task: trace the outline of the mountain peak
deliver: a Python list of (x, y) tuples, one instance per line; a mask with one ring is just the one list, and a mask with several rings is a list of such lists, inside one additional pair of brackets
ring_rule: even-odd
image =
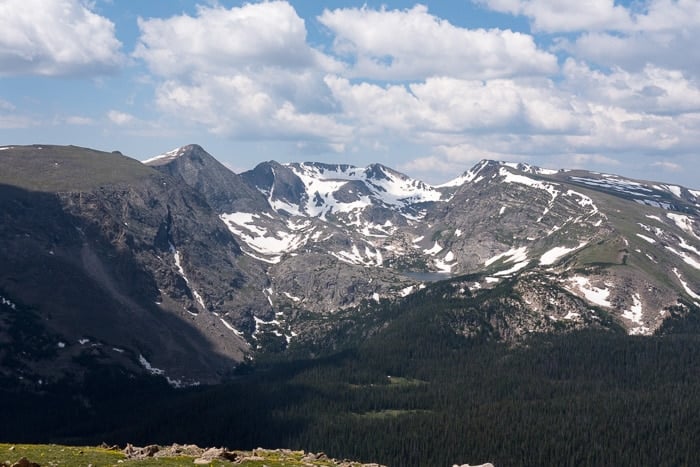
[(196, 144), (189, 144), (142, 162), (146, 165), (181, 180), (186, 184), (203, 194), (211, 207), (219, 213), (229, 212), (236, 207), (249, 206), (262, 210), (266, 210), (267, 206), (263, 196), (255, 190), (250, 188), (240, 177), (222, 164), (200, 146)]
[(199, 154), (203, 153), (207, 154), (205, 150), (198, 144), (189, 144), (169, 151), (141, 162), (144, 164), (151, 166), (158, 166), (166, 164), (184, 156), (190, 156), (194, 154)]

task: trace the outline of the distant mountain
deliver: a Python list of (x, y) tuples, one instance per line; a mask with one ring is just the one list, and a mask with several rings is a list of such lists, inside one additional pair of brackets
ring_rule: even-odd
[[(642, 335), (664, 332), (664, 324), (700, 312), (700, 192), (683, 187), (584, 171), (550, 170), (527, 165), (484, 160), (444, 185), (432, 186), (379, 164), (367, 166), (265, 162), (237, 176), (197, 145), (188, 145), (140, 163), (123, 156), (74, 147), (38, 146), (0, 148), (1, 213), (0, 236), (0, 306), (4, 340), (13, 342), (12, 365), (2, 364), (4, 374), (37, 379), (56, 361), (69, 368), (76, 357), (116, 362), (135, 371), (164, 372), (169, 378), (187, 383), (219, 380), (243, 360), (260, 352), (312, 349), (318, 354), (377, 332), (397, 317), (382, 312), (388, 302), (399, 306), (419, 291), (423, 300), (449, 303), (450, 317), (442, 321), (455, 336), (488, 335), (490, 339), (517, 342), (532, 334), (587, 328), (618, 329)], [(40, 336), (47, 343), (45, 356), (22, 357), (23, 342)], [(38, 324), (36, 333), (16, 320), (17, 308)]]
[[(263, 163), (241, 177), (267, 195), (273, 209), (293, 223), (305, 223), (306, 235), (284, 232), (295, 240), (271, 252), (258, 247), (279, 237), (280, 230), (270, 235), (255, 231), (262, 221), (251, 213), (229, 213), (223, 217), (242, 243), (262, 255), (274, 254), (274, 264), (301, 263), (302, 250), (330, 256), (350, 266), (364, 266), (369, 281), (376, 270), (395, 273), (416, 272), (444, 273), (443, 278), (476, 273), (481, 278), (464, 286), (477, 295), (506, 280), (514, 282), (519, 306), (541, 317), (540, 331), (555, 325), (576, 326), (595, 321), (596, 313), (609, 313), (631, 334), (652, 334), (667, 317), (699, 307), (700, 275), (700, 222), (700, 192), (677, 186), (626, 179), (618, 176), (577, 171), (543, 169), (525, 164), (482, 161), (469, 171), (442, 186), (432, 187), (377, 164), (363, 169), (345, 165)], [(272, 273), (277, 294), (290, 294), (307, 303), (322, 291), (312, 289), (310, 294), (292, 282), (276, 280)], [(416, 281), (373, 297), (397, 298), (427, 285)], [(575, 300), (576, 306), (562, 304)]]
[(218, 212), (223, 212), (245, 208), (263, 212), (268, 206), (265, 198), (256, 190), (251, 188), (241, 180), (239, 176), (228, 169), (198, 145), (188, 145), (142, 162), (160, 171), (181, 180), (186, 184), (204, 196), (208, 204)]

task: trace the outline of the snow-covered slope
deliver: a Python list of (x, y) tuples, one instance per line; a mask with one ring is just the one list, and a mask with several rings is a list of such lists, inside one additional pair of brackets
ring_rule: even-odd
[[(469, 288), (479, 294), (509, 280), (519, 283), (523, 294), (545, 286), (581, 300), (592, 309), (572, 309), (555, 319), (575, 324), (595, 322), (595, 310), (616, 316), (619, 323), (634, 334), (648, 334), (659, 328), (664, 319), (686, 306), (700, 306), (700, 205), (697, 191), (675, 186), (577, 170), (551, 170), (524, 164), (483, 160), (462, 175), (442, 185), (431, 186), (378, 164), (362, 167), (316, 163), (262, 163), (239, 178), (267, 201), (264, 209), (242, 206), (219, 213), (221, 219), (240, 242), (243, 253), (267, 267), (269, 282), (264, 294), (275, 310), (287, 308), (326, 311), (351, 306), (363, 300), (397, 299), (426, 286), (425, 278), (446, 278), (466, 274), (482, 275)], [(558, 306), (555, 298), (547, 305), (530, 293), (533, 310)], [(156, 161), (171, 161), (181, 153), (173, 150)], [(274, 320), (292, 328), (284, 313)]]

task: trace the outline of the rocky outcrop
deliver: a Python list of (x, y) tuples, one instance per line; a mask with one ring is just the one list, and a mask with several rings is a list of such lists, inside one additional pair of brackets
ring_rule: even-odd
[(373, 463), (365, 464), (347, 460), (340, 460), (329, 458), (325, 453), (315, 453), (285, 449), (268, 449), (258, 448), (251, 451), (231, 450), (222, 447), (216, 448), (202, 448), (195, 445), (182, 445), (162, 446), (152, 445), (144, 447), (135, 447), (129, 443), (123, 451), (127, 459), (166, 458), (186, 456), (194, 458), (193, 463), (197, 465), (208, 465), (215, 460), (224, 460), (239, 464), (250, 462), (273, 462), (280, 465), (299, 466), (325, 466), (348, 467), (386, 467), (379, 464)]

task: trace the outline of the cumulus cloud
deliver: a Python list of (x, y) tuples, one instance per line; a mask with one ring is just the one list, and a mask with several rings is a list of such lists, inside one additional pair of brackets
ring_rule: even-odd
[[(670, 62), (646, 60), (654, 54), (637, 44), (631, 54), (635, 66), (607, 66), (585, 51), (586, 40), (600, 38), (597, 54), (608, 53), (614, 63), (616, 52), (606, 38), (628, 41), (662, 37), (683, 38), (684, 31), (671, 31), (664, 25), (679, 12), (692, 16), (693, 5), (684, 0), (667, 3), (672, 12), (662, 12), (663, 0), (652, 0), (644, 10), (621, 7), (610, 0), (575, 1), (533, 0), (484, 0), (480, 2), (495, 10), (530, 17), (535, 30), (549, 32), (562, 61), (537, 45), (536, 36), (503, 30), (463, 29), (429, 13), (424, 5), (402, 10), (359, 8), (326, 9), (317, 19), (334, 40), (332, 46), (323, 52), (310, 46), (305, 22), (288, 2), (276, 1), (248, 4), (238, 7), (200, 6), (193, 15), (138, 20), (141, 34), (133, 55), (147, 65), (155, 89), (156, 105), (164, 114), (220, 136), (244, 140), (283, 140), (302, 155), (385, 149), (388, 155), (407, 143), (424, 155), (404, 162), (400, 169), (436, 175), (462, 172), (482, 159), (525, 161), (556, 167), (615, 166), (631, 154), (659, 161), (677, 152), (687, 153), (700, 144), (700, 88), (691, 68), (666, 66)], [(135, 117), (113, 110), (108, 116), (114, 124), (135, 127)], [(685, 17), (686, 31), (694, 31), (693, 20)], [(646, 19), (660, 18), (655, 27)]]
[(334, 120), (335, 105), (323, 80), (323, 73), (340, 70), (343, 66), (307, 45), (305, 23), (287, 2), (275, 1), (230, 8), (199, 6), (195, 16), (183, 15), (165, 19), (140, 19), (141, 38), (133, 56), (143, 59), (154, 73), (162, 78), (157, 88), (157, 104), (161, 110), (202, 126), (215, 134), (240, 138), (270, 138), (274, 139), (323, 138), (331, 144), (343, 144), (350, 136), (349, 128)]
[(78, 0), (4, 0), (0, 5), (0, 75), (36, 75), (55, 76), (78, 75), (95, 75), (113, 72), (123, 64), (124, 58), (120, 51), (121, 43), (115, 36), (114, 24), (108, 19), (93, 12), (86, 1)]
[(326, 81), (336, 100), (341, 103), (344, 116), (363, 126), (362, 134), (391, 131), (411, 139), (439, 139), (462, 133), (484, 133), (527, 130), (540, 133), (578, 132), (579, 125), (575, 111), (567, 97), (555, 89), (549, 79), (533, 82), (519, 82), (512, 80), (500, 80), (478, 81), (441, 77), (430, 78), (422, 82), (405, 85), (382, 86), (368, 83), (353, 83), (347, 79), (335, 76), (327, 76)]
[(484, 5), (493, 10), (509, 14), (526, 16), (531, 20), (533, 29), (537, 31), (552, 32), (569, 32), (587, 30), (629, 29), (632, 24), (632, 17), (627, 9), (619, 5), (615, 5), (614, 0), (589, 0), (585, 1), (577, 0), (475, 0), (475, 2)]
[(280, 1), (273, 1), (230, 8), (198, 6), (196, 16), (182, 15), (164, 19), (138, 19), (141, 36), (133, 56), (144, 59), (154, 73), (163, 76), (188, 76), (195, 72), (226, 73), (232, 69), (246, 69), (271, 67), (285, 69), (303, 69), (311, 66), (334, 67), (333, 62), (307, 45), (305, 24), (290, 4)]
[(70, 116), (65, 118), (64, 122), (70, 125), (81, 126), (87, 126), (95, 124), (94, 120), (88, 117), (80, 116)]
[(477, 79), (551, 73), (557, 70), (556, 56), (537, 48), (532, 36), (507, 30), (493, 29), (489, 30), (460, 28), (430, 14), (425, 6), (417, 5), (408, 10), (375, 10), (368, 7), (326, 10), (317, 18), (334, 36), (333, 51), (351, 63), (349, 76), (377, 79), (416, 80), (431, 76), (448, 76)]
[(133, 115), (115, 110), (111, 110), (107, 113), (107, 117), (113, 124), (120, 126), (128, 126), (133, 124), (137, 122), (137, 118)]
[(651, 63), (660, 67), (680, 70), (684, 70), (697, 78), (700, 74), (700, 51), (696, 46), (697, 38), (700, 34), (700, 22), (690, 29), (661, 32), (648, 32), (642, 31), (628, 34), (603, 32), (597, 33), (585, 33), (573, 40), (559, 40), (557, 48), (580, 59), (601, 65), (605, 67), (620, 67), (638, 72)]
[(651, 164), (652, 167), (658, 168), (665, 171), (676, 172), (682, 170), (682, 166), (674, 162), (668, 161), (658, 161)]
[(624, 6), (612, 0), (471, 0), (476, 3), (496, 11), (529, 18), (534, 31), (553, 34), (572, 33), (565, 36), (553, 36), (557, 45), (555, 49), (607, 67), (618, 66), (628, 69), (640, 70), (650, 63), (660, 67), (691, 71), (696, 77), (700, 75), (700, 51), (696, 46), (697, 38), (700, 33), (700, 2), (693, 0), (645, 0)]
[(665, 69), (648, 63), (640, 72), (630, 72), (618, 67), (607, 73), (592, 69), (588, 64), (569, 58), (563, 68), (564, 79), (563, 88), (584, 96), (589, 100), (601, 103), (612, 103), (631, 110), (639, 110), (650, 113), (672, 114), (700, 111), (700, 89), (697, 82), (686, 77), (682, 71)]

